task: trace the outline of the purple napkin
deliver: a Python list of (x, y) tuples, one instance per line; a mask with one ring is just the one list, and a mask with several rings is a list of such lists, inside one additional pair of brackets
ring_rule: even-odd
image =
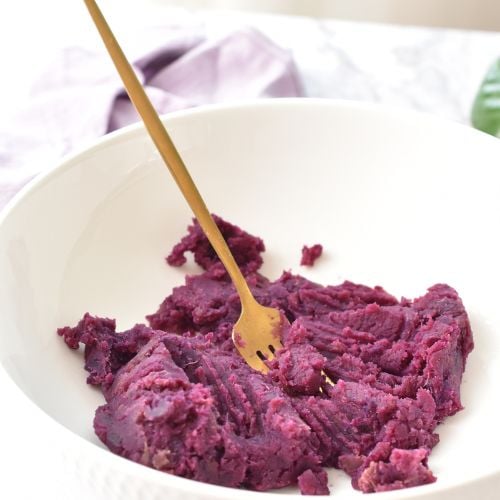
[[(301, 95), (300, 87), (291, 55), (275, 45), (258, 31), (247, 29), (232, 33), (221, 41), (191, 40), (187, 43), (172, 44), (160, 49), (136, 62), (135, 67), (142, 79), (148, 93), (158, 112), (162, 113), (205, 104), (248, 99), (259, 97), (292, 97)], [(108, 129), (110, 131), (137, 121), (137, 115), (125, 93), (121, 92), (116, 98), (111, 111)]]
[[(32, 98), (25, 109), (20, 111), (5, 130), (0, 130), (0, 208), (29, 180), (41, 171), (56, 164), (60, 157), (106, 133), (139, 120), (121, 86), (111, 61), (103, 49), (97, 52), (79, 47), (71, 47), (64, 50), (54, 65), (33, 88)], [(208, 39), (193, 31), (179, 30), (165, 34), (165, 44), (152, 52), (137, 59), (134, 66), (159, 114), (199, 105), (266, 97), (286, 97), (302, 95), (300, 83), (291, 54), (276, 45), (257, 31), (247, 28), (233, 33), (221, 39)]]

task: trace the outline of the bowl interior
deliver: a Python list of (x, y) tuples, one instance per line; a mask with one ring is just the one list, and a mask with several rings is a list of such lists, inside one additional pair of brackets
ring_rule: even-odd
[[(275, 279), (286, 268), (324, 284), (334, 284), (346, 279), (370, 285), (380, 285), (397, 296), (416, 297), (437, 282), (445, 282), (457, 288), (471, 317), (476, 344), (464, 375), (463, 398), (465, 410), (438, 428), (442, 440), (431, 455), (430, 464), (439, 481), (424, 491), (471, 480), (500, 470), (496, 455), (500, 438), (495, 428), (500, 406), (496, 388), (500, 375), (500, 314), (495, 289), (500, 280), (498, 222), (500, 211), (500, 142), (471, 130), (418, 115), (336, 103), (284, 101), (182, 113), (167, 120), (168, 126), (211, 211), (264, 238), (267, 248), (263, 273)], [(137, 127), (114, 135), (71, 159), (27, 190), (6, 214), (0, 225), (0, 363), (14, 381), (45, 413), (86, 440), (99, 444), (92, 430), (93, 411), (103, 401), (99, 392), (85, 385), (82, 353), (69, 351), (55, 332), (58, 326), (73, 325), (85, 312), (117, 318), (118, 328), (130, 327), (153, 311), (174, 286), (182, 284), (185, 272), (198, 272), (192, 263), (181, 269), (168, 268), (163, 259), (190, 222), (191, 213), (143, 130)], [(299, 267), (302, 244), (323, 243), (325, 255), (312, 270)], [(334, 493), (339, 499), (357, 496), (342, 473), (335, 473)]]

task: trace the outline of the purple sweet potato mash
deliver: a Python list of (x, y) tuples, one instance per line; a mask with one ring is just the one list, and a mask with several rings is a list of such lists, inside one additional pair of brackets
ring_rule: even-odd
[[(187, 277), (185, 284), (174, 289), (155, 313), (148, 316), (149, 326), (140, 324), (125, 332), (116, 332), (115, 321), (86, 315), (74, 328), (67, 327), (57, 330), (71, 349), (85, 344), (85, 367), (89, 374), (87, 383), (101, 387), (107, 403), (97, 409), (94, 422), (95, 433), (115, 453), (158, 470), (209, 483), (264, 491), (297, 483), (303, 494), (328, 494), (326, 467), (337, 467), (351, 476), (353, 487), (364, 492), (387, 491), (436, 481), (427, 464), (429, 453), (439, 440), (434, 428), (448, 416), (460, 411), (460, 384), (467, 356), (474, 346), (468, 318), (458, 294), (448, 285), (434, 285), (420, 299), (399, 301), (379, 287), (372, 288), (347, 282), (336, 286), (322, 286), (286, 272), (274, 283), (257, 272), (262, 263), (263, 241), (218, 218), (218, 224), (260, 303), (280, 308), (292, 324), (282, 334), (284, 349), (276, 355), (266, 376), (251, 369), (237, 353), (231, 341), (231, 329), (240, 312), (239, 299), (228, 277), (196, 222), (166, 260), (172, 265), (183, 265), (188, 250), (205, 272)], [(335, 382), (334, 387), (324, 382), (323, 371)]]
[(323, 249), (322, 244), (316, 244), (311, 246), (303, 245), (302, 252), (300, 264), (303, 266), (307, 266), (312, 267), (315, 263), (318, 258), (322, 255)]

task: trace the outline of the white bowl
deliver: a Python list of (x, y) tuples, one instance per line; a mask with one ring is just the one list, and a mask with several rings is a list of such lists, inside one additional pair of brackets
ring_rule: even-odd
[[(370, 285), (380, 284), (395, 295), (418, 296), (434, 283), (446, 282), (458, 289), (470, 316), (477, 345), (468, 362), (463, 384), (464, 410), (438, 428), (442, 441), (431, 454), (430, 466), (439, 479), (435, 484), (401, 491), (376, 494), (379, 499), (497, 499), (500, 486), (500, 433), (498, 429), (500, 369), (500, 311), (497, 288), (500, 281), (498, 222), (500, 214), (500, 141), (470, 129), (423, 115), (363, 105), (313, 100), (284, 100), (180, 112), (165, 120), (210, 209), (263, 238), (267, 245), (263, 273), (275, 278), (286, 267), (327, 285), (347, 278)], [(72, 477), (75, 490), (94, 500), (229, 499), (236, 495), (242, 500), (275, 498), (275, 493), (255, 493), (208, 485), (160, 473), (113, 455), (102, 446), (92, 431), (93, 412), (102, 400), (100, 393), (86, 385), (81, 353), (71, 352), (55, 334), (56, 327), (75, 324), (85, 311), (117, 318), (119, 327), (126, 328), (153, 311), (174, 285), (182, 283), (185, 269), (169, 268), (162, 259), (183, 234), (192, 215), (142, 127), (135, 126), (101, 139), (94, 146), (72, 157), (25, 189), (2, 215), (0, 227), (0, 362), (7, 375), (4, 384), (13, 382), (34, 404), (23, 404), (41, 439), (65, 458), (63, 474)], [(323, 243), (326, 254), (311, 271), (298, 267), (302, 244)], [(331, 471), (332, 494), (339, 500), (361, 497), (342, 472)], [(285, 498), (298, 498), (296, 489), (281, 491)]]

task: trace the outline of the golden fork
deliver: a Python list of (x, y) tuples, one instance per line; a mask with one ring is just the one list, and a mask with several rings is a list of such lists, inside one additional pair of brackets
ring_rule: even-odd
[(182, 159), (111, 30), (97, 4), (94, 0), (84, 0), (87, 7), (120, 76), (130, 98), (143, 121), (147, 130), (165, 163), (197, 219), (204, 232), (227, 271), (239, 295), (241, 303), (241, 315), (233, 329), (233, 340), (237, 349), (248, 364), (256, 370), (266, 373), (268, 368), (264, 361), (272, 359), (276, 351), (282, 347), (280, 339), (281, 329), (287, 321), (279, 310), (260, 305), (255, 299), (230, 250), (207, 208)]

